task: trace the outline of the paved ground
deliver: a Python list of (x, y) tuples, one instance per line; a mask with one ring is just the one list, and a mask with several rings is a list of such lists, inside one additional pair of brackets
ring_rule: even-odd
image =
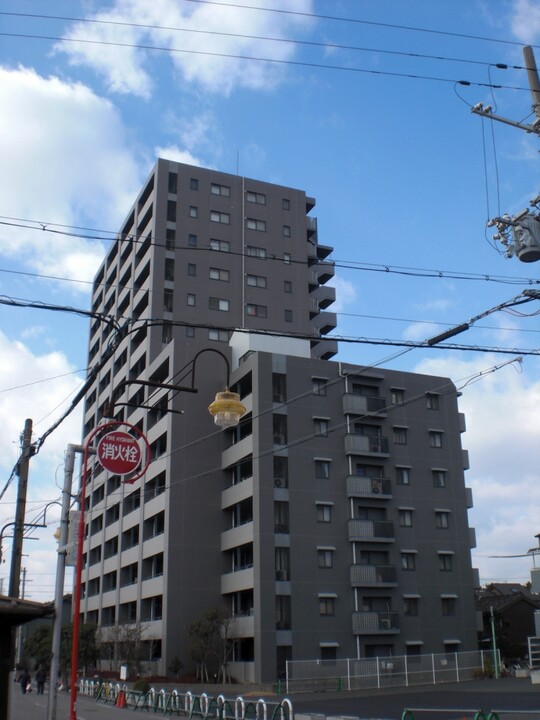
[[(411, 708), (415, 720), (447, 720), (451, 718), (473, 720), (475, 713), (480, 709), (487, 713), (493, 710), (497, 711), (501, 720), (540, 720), (540, 685), (532, 685), (530, 679), (505, 678), (501, 680), (487, 680), (432, 686), (363, 691), (356, 693), (317, 693), (290, 696), (295, 713), (307, 713), (364, 718), (382, 718), (390, 720), (400, 720), (404, 708)], [(96, 702), (84, 696), (79, 696), (77, 703), (77, 720), (135, 720), (142, 717), (164, 717), (152, 713), (122, 709)], [(47, 720), (47, 694), (39, 696), (34, 692), (23, 696), (14, 682), (11, 686), (11, 715), (9, 720)], [(228, 698), (235, 698), (240, 695), (251, 700), (265, 696), (274, 701), (277, 696), (271, 696), (252, 687), (230, 686), (226, 688), (208, 688), (209, 695), (222, 693)], [(59, 693), (57, 720), (69, 720), (69, 694)], [(192, 688), (197, 693), (202, 691)]]

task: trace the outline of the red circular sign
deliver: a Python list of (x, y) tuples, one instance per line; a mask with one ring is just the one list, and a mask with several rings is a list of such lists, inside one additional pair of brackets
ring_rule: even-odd
[(134, 471), (139, 465), (141, 461), (141, 450), (136, 438), (124, 431), (113, 431), (103, 436), (99, 441), (97, 448), (97, 456), (100, 463), (105, 469), (112, 473), (119, 475), (125, 475)]

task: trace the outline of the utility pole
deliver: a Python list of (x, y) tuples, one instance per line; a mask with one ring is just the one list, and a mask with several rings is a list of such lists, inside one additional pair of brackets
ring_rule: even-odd
[(33, 453), (33, 447), (31, 442), (32, 434), (32, 419), (27, 419), (22, 433), (21, 454), (18, 465), (17, 472), (19, 479), (15, 518), (14, 535), (11, 563), (9, 588), (8, 595), (13, 598), (19, 598), (23, 539), (27, 492), (29, 465), (29, 460)]

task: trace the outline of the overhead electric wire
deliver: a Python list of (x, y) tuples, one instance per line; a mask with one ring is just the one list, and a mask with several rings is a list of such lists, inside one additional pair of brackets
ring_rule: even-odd
[(457, 84), (465, 86), (515, 90), (530, 92), (530, 88), (503, 84), (492, 85), (488, 83), (477, 81), (400, 72), (369, 68), (364, 68), (296, 60), (227, 53), (213, 52), (201, 50), (167, 47), (137, 43), (127, 43), (100, 40), (21, 33), (0, 32), (0, 36), (24, 39), (31, 39), (105, 46), (110, 47), (120, 47), (158, 52), (177, 53), (181, 54), (260, 62), (272, 64), (342, 71), (364, 74)]

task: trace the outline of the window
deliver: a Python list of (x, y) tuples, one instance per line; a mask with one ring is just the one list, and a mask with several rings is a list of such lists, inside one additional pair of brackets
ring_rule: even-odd
[(396, 467), (396, 483), (399, 485), (410, 485), (410, 468), (406, 467)]
[(436, 528), (441, 529), (449, 529), (449, 523), (450, 511), (435, 511)]
[(287, 630), (291, 629), (291, 597), (288, 595), (276, 595), (276, 630)]
[(442, 571), (448, 572), (452, 571), (452, 565), (453, 567), (452, 558), (452, 554), (448, 553), (439, 553), (439, 570)]
[(332, 505), (330, 504), (317, 503), (316, 507), (317, 515), (317, 523), (330, 523), (332, 515)]
[(416, 568), (416, 557), (415, 553), (405, 552), (401, 552), (401, 564), (402, 570), (407, 571), (414, 571)]
[(197, 235), (195, 234), (189, 234), (188, 237), (188, 247), (197, 247)]
[(273, 416), (273, 443), (277, 445), (287, 445), (287, 416), (282, 414), (274, 413)]
[(246, 315), (254, 317), (267, 318), (267, 310), (266, 306), (251, 304), (246, 304)]
[(165, 261), (165, 272), (164, 277), (166, 281), (174, 281), (174, 274), (175, 264), (173, 258), (167, 258)]
[(196, 302), (196, 295), (191, 293), (188, 293), (187, 296), (187, 305), (190, 306), (195, 306)]
[(248, 274), (246, 280), (248, 286), (252, 287), (267, 288), (267, 278), (263, 276), (252, 275)]
[(289, 211), (290, 209), (290, 200), (287, 198), (283, 198), (282, 202), (282, 206), (283, 210)]
[(439, 396), (436, 394), (427, 393), (426, 398), (426, 405), (428, 409), (433, 410), (439, 410)]
[(248, 191), (246, 194), (246, 198), (247, 202), (258, 203), (256, 204), (266, 205), (266, 198), (265, 194)]
[(229, 338), (228, 331), (225, 330), (209, 329), (208, 334), (208, 339), (215, 341), (228, 342)]
[(192, 218), (197, 218), (198, 216), (198, 208), (195, 206), (190, 206), (189, 209), (189, 216)]
[(195, 328), (192, 326), (186, 326), (185, 331), (186, 337), (193, 338), (195, 337)]
[(292, 293), (292, 282), (287, 280), (285, 280), (284, 283), (284, 292), (287, 293)]
[(278, 488), (283, 487), (285, 488), (289, 486), (288, 479), (288, 458), (285, 456), (274, 455), (273, 460), (273, 464), (274, 486)]
[(251, 230), (255, 230), (261, 232), (266, 232), (266, 222), (262, 220), (258, 220), (253, 218), (246, 218), (246, 227)]
[(213, 222), (230, 225), (230, 216), (228, 213), (217, 211), (210, 211), (210, 220)]
[(190, 181), (190, 189), (193, 190), (198, 190), (199, 185), (198, 183), (198, 179), (194, 178), (191, 178)]
[(277, 403), (281, 403), (285, 402), (287, 398), (286, 381), (286, 374), (280, 373), (272, 373), (272, 398), (273, 402)]
[(256, 257), (260, 259), (266, 259), (266, 250), (263, 248), (248, 245), (246, 248), (246, 254), (251, 257)]
[(326, 378), (312, 378), (312, 389), (314, 395), (322, 396), (326, 396), (327, 390), (327, 382), (328, 382)]
[(209, 309), (223, 311), (229, 311), (229, 301), (225, 299), (210, 297), (209, 300)]
[(395, 444), (403, 445), (407, 445), (407, 428), (401, 427), (393, 427), (393, 439)]
[(164, 322), (162, 328), (162, 344), (166, 344), (172, 341), (172, 324), (168, 322)]
[(452, 597), (441, 597), (442, 609), (442, 616), (454, 616), (456, 612), (456, 598)]
[[(167, 228), (166, 231), (166, 250), (174, 250), (175, 246), (175, 231), (176, 230)], [(123, 283), (121, 284), (125, 284), (127, 283)]]
[(429, 441), (430, 447), (435, 448), (442, 448), (443, 444), (443, 433), (440, 431), (429, 431)]
[(283, 228), (283, 236), (286, 237), (291, 237), (291, 227), (287, 225), (284, 225)]
[(187, 268), (187, 275), (193, 277), (197, 276), (196, 275), (196, 264), (192, 263), (188, 263)]
[(399, 523), (400, 527), (413, 527), (413, 510), (409, 509), (399, 509), (398, 513), (399, 515)]
[(289, 502), (277, 501), (274, 504), (274, 529), (276, 534), (285, 534), (289, 533)]
[(172, 290), (166, 289), (164, 291), (163, 306), (164, 312), (173, 312), (173, 305), (174, 295)]
[(404, 615), (414, 617), (418, 616), (418, 611), (419, 607), (418, 598), (414, 597), (404, 597)]
[(167, 203), (167, 221), (172, 222), (176, 222), (176, 202), (170, 199)]
[(395, 388), (391, 388), (391, 405), (403, 405), (405, 398), (405, 392), (403, 389)]
[(216, 268), (209, 268), (209, 278), (213, 280), (217, 280), (225, 282), (229, 282), (230, 278), (230, 274), (229, 270), (222, 269)]
[(211, 194), (218, 195), (226, 197), (230, 197), (230, 187), (228, 186), (212, 183), (211, 186)]
[(327, 596), (319, 596), (319, 612), (321, 616), (335, 616), (335, 598)]
[(447, 475), (446, 470), (432, 470), (433, 486), (437, 488), (442, 488), (446, 487)]
[(289, 309), (285, 309), (284, 312), (284, 318), (285, 322), (292, 322), (293, 320), (293, 311)]
[(330, 461), (326, 460), (315, 460), (315, 477), (318, 479), (329, 479), (330, 475)]
[(216, 239), (210, 239), (210, 249), (213, 250), (223, 252), (230, 252), (230, 245), (229, 241), (222, 240)]
[(168, 193), (172, 194), (176, 194), (177, 192), (177, 183), (178, 177), (176, 173), (169, 172), (168, 177)]
[(283, 262), (286, 264), (291, 264), (291, 254), (289, 253), (284, 253), (283, 256)]
[(318, 562), (318, 567), (328, 569), (333, 567), (333, 554), (334, 550), (331, 548), (317, 548)]
[(286, 547), (277, 547), (275, 550), (275, 577), (276, 581), (290, 581), (290, 549)]
[(329, 420), (325, 418), (314, 418), (314, 434), (320, 436), (328, 436)]

